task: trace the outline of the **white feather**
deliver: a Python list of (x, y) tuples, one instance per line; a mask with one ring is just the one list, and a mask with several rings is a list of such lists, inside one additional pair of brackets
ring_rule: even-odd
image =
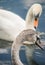
[(0, 37), (1, 39), (10, 40), (14, 40), (17, 35), (24, 29), (25, 29), (25, 22), (22, 18), (15, 14), (9, 11), (4, 10), (0, 9)]

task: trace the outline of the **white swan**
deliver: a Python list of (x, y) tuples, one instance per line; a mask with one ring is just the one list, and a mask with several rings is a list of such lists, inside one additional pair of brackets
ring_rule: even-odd
[[(32, 7), (29, 9), (28, 13), (27, 12), (26, 21), (25, 21), (22, 18), (17, 15), (8, 11), (7, 11), (0, 9), (0, 38), (2, 38), (2, 39), (6, 39), (6, 40), (13, 40), (14, 41), (20, 33), (21, 31), (23, 31), (23, 30), (28, 30), (28, 29), (31, 29), (35, 31), (38, 25), (38, 21), (41, 14), (42, 13), (42, 8), (40, 4), (34, 4), (34, 5), (32, 5)], [(16, 43), (13, 43), (13, 45), (12, 45), (12, 52), (14, 52), (15, 51), (14, 55), (15, 54), (14, 57), (16, 57), (16, 61), (15, 62), (17, 62), (18, 64), (15, 65), (23, 65), (21, 62), (18, 55), (19, 53), (20, 44), (18, 44), (18, 47)], [(16, 44), (16, 48), (15, 48), (15, 44)], [(18, 41), (18, 43), (21, 41)], [(14, 48), (16, 49), (14, 50)], [(17, 52), (15, 50), (17, 50)], [(28, 44), (28, 43), (25, 43)], [(32, 53), (31, 54), (32, 55)], [(16, 42), (16, 41), (15, 41)], [(22, 45), (22, 44), (21, 44)], [(26, 52), (27, 53), (27, 52)], [(28, 56), (28, 55), (27, 55)], [(18, 59), (18, 60), (17, 60)], [(19, 63), (18, 62), (19, 62)]]
[[(33, 5), (32, 6), (29, 10), (26, 17), (26, 22), (19, 16), (9, 11), (8, 11), (1, 9), (0, 10), (0, 37), (1, 39), (10, 40), (14, 40), (17, 35), (23, 30), (26, 28), (27, 29), (36, 29), (34, 27), (34, 23), (33, 22), (35, 19), (36, 16), (38, 21), (38, 17), (37, 17), (39, 14), (39, 18), (42, 12), (42, 8), (40, 4), (35, 4)], [(26, 26), (25, 27), (25, 25), (26, 25)]]

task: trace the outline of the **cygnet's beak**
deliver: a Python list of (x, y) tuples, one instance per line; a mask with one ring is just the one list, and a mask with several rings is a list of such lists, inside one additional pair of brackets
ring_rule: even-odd
[(40, 37), (39, 39), (37, 36), (37, 41), (36, 39), (35, 43), (41, 50), (44, 50), (41, 45)]
[(37, 41), (36, 39), (35, 43), (28, 41), (24, 41), (23, 44), (26, 45), (31, 45), (35, 44), (36, 45), (42, 50), (44, 50), (41, 45), (40, 37), (39, 39), (37, 36)]
[(42, 50), (44, 50), (41, 45), (42, 44), (40, 44), (36, 42), (34, 43)]

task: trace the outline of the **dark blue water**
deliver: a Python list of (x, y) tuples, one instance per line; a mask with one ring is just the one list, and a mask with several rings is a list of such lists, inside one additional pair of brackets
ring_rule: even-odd
[[(23, 18), (24, 19), (25, 19), (27, 11), (28, 11), (29, 7), (32, 7), (30, 6), (34, 3), (40, 3), (41, 4), (43, 9), (42, 16), (41, 15), (39, 22), (40, 20), (38, 30), (43, 32), (44, 31), (45, 33), (45, 0), (0, 0), (0, 8), (11, 11), (17, 14)], [(0, 48), (1, 46), (0, 51), (0, 65), (12, 65), (11, 60), (11, 45), (9, 49), (6, 45), (6, 49), (5, 47), (4, 49), (3, 47), (5, 43), (5, 46), (7, 42), (6, 43), (5, 41), (1, 43), (0, 41), (0, 46), (1, 44)], [(33, 57), (34, 61), (35, 61), (40, 65), (45, 65), (45, 47), (43, 53), (40, 49), (36, 49), (33, 55)], [(25, 54), (25, 50), (21, 50), (20, 52), (20, 56), (23, 63), (28, 65)], [(35, 58), (35, 59), (34, 60), (34, 58)]]

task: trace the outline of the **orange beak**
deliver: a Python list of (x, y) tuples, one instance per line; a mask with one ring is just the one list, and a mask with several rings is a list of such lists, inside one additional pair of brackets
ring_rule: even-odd
[(38, 20), (36, 18), (34, 21), (34, 27), (37, 28), (38, 26)]

